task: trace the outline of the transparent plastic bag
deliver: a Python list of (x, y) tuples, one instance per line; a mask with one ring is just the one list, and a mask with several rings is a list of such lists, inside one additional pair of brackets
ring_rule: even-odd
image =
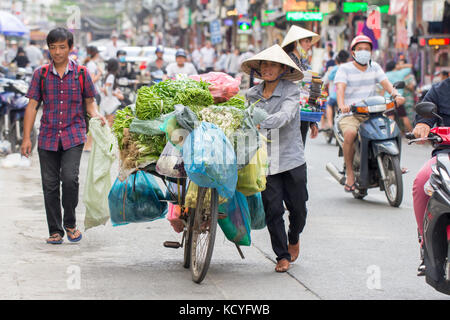
[(110, 211), (110, 215), (113, 226), (123, 225), (130, 223), (147, 222), (159, 219), (164, 218), (167, 212), (167, 200), (155, 179), (152, 175), (143, 171), (138, 171), (132, 174), (123, 182), (117, 178), (110, 191), (108, 198), (108, 202)]
[(236, 187), (238, 175), (237, 170), (236, 156), (233, 147), (228, 139), (222, 131), (214, 125), (210, 123), (202, 122), (200, 126), (192, 131), (187, 138), (183, 146), (182, 153), (186, 172), (190, 180), (199, 186), (217, 189), (220, 196), (227, 198), (233, 197)]
[(187, 177), (186, 170), (185, 172), (184, 166), (183, 159), (180, 151), (176, 148), (169, 142), (168, 142), (165, 147), (161, 155), (156, 164), (156, 171), (161, 175), (174, 178), (183, 178)]
[(249, 246), (251, 245), (251, 219), (246, 197), (240, 192), (236, 191), (234, 196), (226, 203), (219, 206), (219, 212), (228, 214), (225, 219), (219, 219), (218, 222), (227, 239), (238, 245)]
[(265, 212), (262, 200), (262, 196), (261, 193), (259, 193), (247, 197), (247, 201), (249, 209), (251, 220), (251, 229), (253, 230), (257, 230), (265, 228), (266, 224), (265, 219)]

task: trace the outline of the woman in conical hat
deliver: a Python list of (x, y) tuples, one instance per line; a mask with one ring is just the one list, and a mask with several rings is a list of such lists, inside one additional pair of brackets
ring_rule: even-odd
[(308, 58), (308, 53), (311, 49), (314, 44), (320, 41), (320, 36), (317, 34), (301, 27), (293, 25), (289, 30), (284, 39), (281, 46), (301, 69), (303, 72), (310, 69)]
[[(289, 30), (281, 45), (284, 50), (302, 71), (311, 70), (307, 52), (309, 52), (313, 44), (317, 43), (320, 39), (319, 35), (306, 29), (293, 25)], [(316, 138), (319, 132), (317, 122), (301, 121), (301, 132), (303, 144), (305, 145), (308, 131), (311, 127), (311, 138)]]
[[(255, 73), (263, 82), (249, 89), (246, 94), (246, 99), (260, 109), (266, 111), (267, 117), (258, 126), (263, 135), (267, 134), (268, 142), (269, 170), (267, 178), (266, 190), (262, 192), (263, 203), (266, 215), (266, 222), (270, 235), (273, 249), (276, 255), (277, 263), (275, 271), (280, 272), (285, 272), (289, 269), (290, 263), (297, 259), (299, 252), (299, 237), (305, 225), (307, 211), (306, 202), (308, 195), (306, 184), (306, 168), (303, 145), (301, 139), (299, 123), (300, 119), (299, 99), (300, 93), (299, 88), (293, 81), (303, 79), (303, 74), (300, 70), (279, 45), (275, 45), (242, 62), (242, 71), (248, 74)], [(290, 213), (289, 218), (290, 222), (288, 235), (286, 231), (283, 216), (285, 211), (283, 201)]]

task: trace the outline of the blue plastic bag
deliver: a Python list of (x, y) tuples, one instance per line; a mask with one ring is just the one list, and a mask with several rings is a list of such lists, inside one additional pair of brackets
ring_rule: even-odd
[(110, 191), (108, 198), (111, 219), (113, 226), (123, 225), (128, 223), (147, 222), (159, 219), (164, 218), (167, 213), (167, 203), (166, 198), (155, 179), (152, 175), (143, 171), (138, 171), (132, 174), (123, 182), (117, 178)]
[(193, 130), (189, 135), (183, 145), (182, 151), (185, 170), (190, 180), (199, 186), (204, 187), (217, 189), (219, 195), (225, 198), (232, 198), (235, 192), (237, 183), (238, 176), (236, 155), (233, 146), (223, 132), (216, 125), (206, 122), (202, 122), (200, 126)]
[(266, 224), (265, 219), (265, 213), (261, 193), (258, 193), (247, 197), (247, 201), (249, 209), (251, 220), (251, 229), (253, 230), (257, 230), (265, 228)]
[(219, 212), (226, 213), (227, 217), (224, 219), (219, 219), (218, 222), (227, 239), (238, 245), (251, 246), (251, 219), (246, 197), (240, 192), (236, 191), (234, 197), (224, 204), (219, 205)]

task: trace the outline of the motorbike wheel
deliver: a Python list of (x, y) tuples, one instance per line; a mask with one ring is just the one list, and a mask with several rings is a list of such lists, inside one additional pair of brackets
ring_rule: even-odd
[[(20, 152), (21, 145), (23, 140), (22, 133), (23, 135), (23, 121), (20, 121), (20, 129), (21, 135), (20, 139), (17, 139), (16, 129), (16, 125), (17, 121), (12, 123), (10, 128), (8, 140), (11, 144), (11, 153), (15, 153)], [(37, 132), (35, 127), (34, 126), (31, 132), (30, 137), (32, 144), (32, 150), (33, 150), (36, 144), (37, 136)]]
[(399, 207), (402, 201), (403, 196), (403, 192), (402, 171), (401, 172), (399, 157), (386, 154), (382, 157), (383, 167), (387, 176), (387, 180), (383, 181), (385, 193), (387, 198), (390, 205), (394, 207)]

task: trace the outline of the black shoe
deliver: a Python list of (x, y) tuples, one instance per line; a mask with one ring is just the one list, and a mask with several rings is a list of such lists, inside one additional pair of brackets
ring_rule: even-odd
[(424, 261), (425, 260), (421, 260), (421, 263), (418, 268), (417, 276), (425, 276), (425, 272), (426, 268)]

